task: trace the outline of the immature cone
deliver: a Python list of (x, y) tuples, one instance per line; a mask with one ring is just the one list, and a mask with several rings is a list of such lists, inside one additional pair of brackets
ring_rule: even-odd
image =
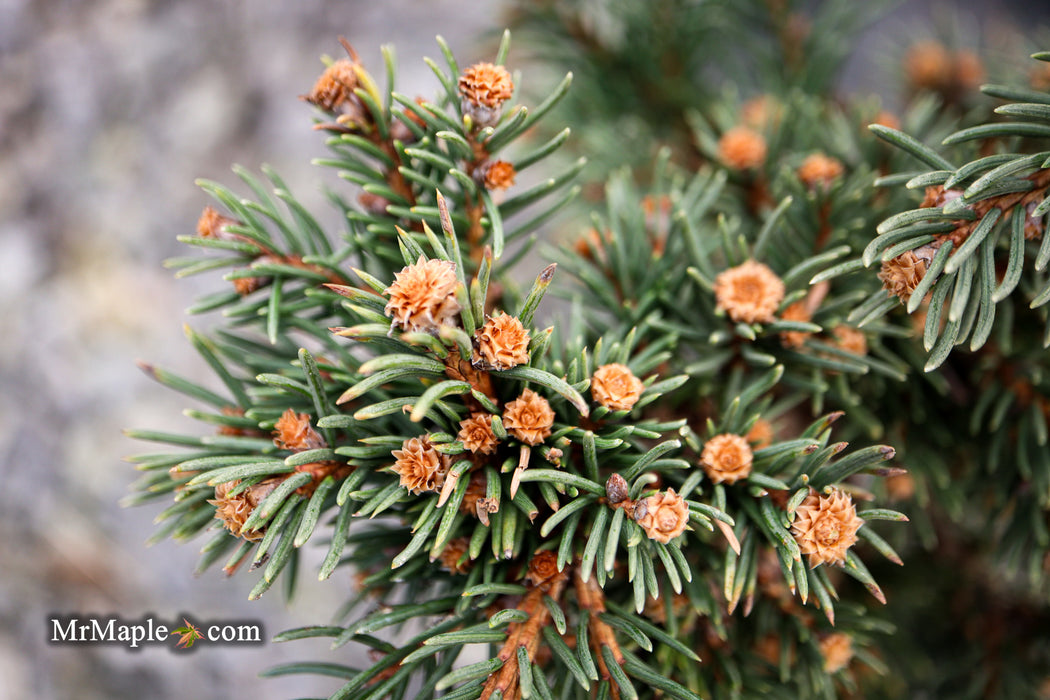
[(730, 168), (741, 170), (751, 169), (760, 167), (765, 161), (767, 153), (767, 148), (765, 140), (761, 134), (747, 127), (739, 126), (731, 129), (723, 134), (718, 143), (719, 159)]
[(950, 54), (942, 44), (934, 41), (925, 41), (913, 45), (908, 51), (905, 57), (905, 69), (909, 82), (913, 88), (935, 90), (943, 87), (950, 82), (952, 71)]
[(779, 667), (781, 652), (781, 640), (780, 636), (774, 633), (769, 633), (756, 640), (753, 652), (774, 667)]
[(437, 452), (430, 443), (428, 436), (411, 438), (404, 441), (401, 450), (393, 450), (392, 455), (397, 459), (391, 470), (400, 476), (400, 485), (417, 495), (424, 492), (436, 492), (442, 487), (448, 467), (448, 457)]
[(359, 85), (358, 79), (353, 62), (347, 59), (341, 59), (330, 64), (318, 79), (310, 93), (301, 98), (328, 112), (335, 112), (343, 105), (355, 98), (354, 91)]
[(763, 418), (759, 418), (744, 437), (755, 449), (761, 449), (771, 445), (774, 437), (774, 432), (772, 424), (767, 420)]
[(902, 127), (899, 118), (893, 113), (887, 110), (881, 110), (876, 116), (872, 123), (898, 130)]
[(884, 479), (883, 483), (890, 499), (895, 501), (910, 500), (915, 494), (915, 483), (914, 478), (909, 474), (905, 473), (890, 476)]
[(483, 170), (483, 183), (486, 189), (492, 191), (507, 189), (514, 184), (516, 172), (512, 164), (506, 161), (498, 160), (487, 165)]
[[(796, 321), (809, 322), (811, 319), (811, 315), (804, 301), (799, 301), (793, 303), (786, 307), (780, 315), (781, 320), (788, 321)], [(801, 331), (785, 331), (778, 334), (782, 345), (787, 348), (798, 348), (802, 346), (806, 340), (812, 336), (812, 333)]]
[(505, 313), (495, 317), (490, 317), (482, 327), (475, 334), (477, 348), (474, 358), (474, 365), (483, 365), (491, 369), (504, 370), (528, 363), (530, 334), (517, 317)]
[(742, 264), (719, 273), (715, 280), (714, 289), (718, 309), (725, 311), (733, 321), (748, 323), (770, 323), (786, 292), (784, 283), (768, 266), (753, 260), (748, 260)]
[(867, 342), (865, 334), (861, 331), (855, 328), (843, 324), (839, 324), (833, 330), (833, 334), (835, 338), (835, 345), (845, 351), (858, 356), (863, 356), (867, 354)]
[(857, 540), (857, 532), (864, 521), (857, 516), (855, 507), (850, 496), (839, 489), (833, 489), (827, 494), (811, 491), (796, 510), (791, 532), (799, 546), (801, 553), (807, 555), (811, 568), (823, 563), (843, 565), (848, 550)]
[(798, 178), (809, 188), (826, 187), (843, 174), (844, 170), (842, 163), (838, 160), (822, 153), (814, 153), (807, 157), (797, 171)]
[(234, 535), (249, 541), (257, 541), (263, 539), (264, 531), (259, 529), (244, 531), (243, 525), (257, 505), (278, 486), (282, 478), (271, 478), (250, 487), (233, 496), (227, 495), (241, 482), (238, 480), (221, 483), (215, 486), (215, 499), (209, 499), (208, 503), (216, 506), (215, 518), (220, 520), (227, 529)]
[(982, 62), (978, 55), (972, 51), (965, 50), (955, 52), (953, 64), (953, 77), (956, 85), (964, 89), (974, 89), (985, 79), (985, 70)]
[(471, 560), (467, 554), (469, 546), (469, 539), (464, 537), (451, 539), (446, 545), (439, 558), (442, 566), (452, 574), (459, 574), (466, 573), (471, 567)]
[(904, 304), (908, 301), (925, 274), (927, 267), (926, 261), (916, 255), (914, 251), (906, 251), (897, 257), (884, 261), (877, 276), (882, 282), (884, 287), (890, 295), (896, 295)]
[(685, 531), (689, 518), (688, 506), (685, 500), (675, 492), (673, 488), (669, 488), (666, 492), (660, 492), (643, 500), (644, 507), (636, 509), (636, 521), (646, 533), (649, 538), (665, 544)]
[(739, 480), (747, 477), (751, 473), (753, 456), (752, 451), (747, 439), (739, 435), (728, 433), (718, 435), (712, 438), (705, 443), (700, 460), (700, 465), (713, 483), (724, 483), (732, 484)]
[(626, 365), (615, 363), (600, 366), (591, 377), (591, 390), (592, 396), (596, 402), (612, 410), (630, 410), (638, 401), (644, 388), (642, 381), (636, 377)]
[(1029, 81), (1031, 86), (1036, 89), (1045, 91), (1050, 90), (1050, 63), (1044, 62), (1038, 62), (1038, 64), (1030, 70), (1029, 77)]
[(460, 422), (460, 430), (457, 437), (470, 452), (477, 454), (490, 454), (494, 452), (499, 442), (492, 429), (492, 415), (484, 412), (477, 412)]
[(530, 561), (525, 579), (534, 586), (544, 589), (549, 588), (555, 579), (564, 575), (558, 568), (557, 562), (558, 556), (553, 552), (546, 549), (535, 554)]
[(832, 633), (819, 641), (819, 648), (824, 660), (824, 671), (830, 674), (835, 673), (847, 667), (853, 655), (852, 642), (850, 635), (842, 633)]
[(781, 120), (784, 109), (782, 104), (773, 96), (763, 94), (750, 99), (741, 106), (741, 118), (745, 125), (758, 129), (762, 129), (771, 125), (776, 126)]
[(290, 408), (283, 413), (281, 417), (275, 424), (273, 434), (274, 444), (279, 448), (297, 451), (301, 451), (325, 447), (326, 443), (324, 439), (310, 424), (310, 416), (305, 413), (298, 414)]
[(267, 280), (266, 278), (252, 276), (254, 277), (240, 277), (232, 279), (232, 284), (236, 292), (241, 296), (246, 296), (254, 292), (263, 287)]
[(509, 72), (504, 67), (484, 62), (468, 67), (458, 79), (458, 89), (464, 114), (469, 115), (479, 126), (490, 126), (499, 121), (503, 103), (513, 95), (514, 86)]
[(551, 430), (555, 416), (546, 399), (530, 389), (525, 389), (520, 397), (506, 405), (502, 419), (503, 424), (509, 433), (527, 445), (534, 446), (540, 443), (551, 434)]
[[(645, 601), (642, 613), (651, 620), (662, 625), (667, 622), (666, 593), (656, 598), (648, 596)], [(692, 606), (691, 598), (684, 594), (671, 593), (671, 611), (673, 616), (680, 620), (689, 613)], [(696, 619), (696, 616), (689, 614), (687, 620)], [(685, 622), (686, 626), (691, 623)]]
[(236, 220), (222, 215), (212, 206), (206, 206), (197, 222), (197, 232), (200, 237), (207, 238), (229, 239), (232, 236), (226, 232), (226, 226), (240, 223)]
[(395, 275), (395, 282), (383, 291), (390, 297), (385, 309), (386, 315), (392, 317), (394, 326), (399, 326), (407, 331), (435, 331), (439, 326), (452, 324), (454, 315), (460, 310), (460, 305), (455, 296), (457, 281), (454, 262), (440, 260), (425, 260), (421, 255), (417, 263), (407, 266)]
[(478, 513), (476, 506), (478, 502), (485, 499), (487, 495), (487, 479), (478, 472), (473, 472), (470, 476), (470, 480), (463, 498), (460, 504), (460, 511), (465, 514), (471, 515), (477, 517)]

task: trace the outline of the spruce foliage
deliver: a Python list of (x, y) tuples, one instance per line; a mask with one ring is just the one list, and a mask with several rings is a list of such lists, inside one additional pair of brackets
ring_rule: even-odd
[[(959, 691), (950, 673), (919, 668), (914, 650), (924, 634), (895, 610), (873, 572), (884, 572), (908, 601), (917, 587), (946, 585), (925, 570), (962, 559), (959, 542), (974, 543), (973, 561), (989, 557), (1021, 592), (1009, 614), (1046, 615), (1045, 561), (1050, 556), (1047, 343), (1050, 98), (1038, 89), (992, 85), (982, 91), (1003, 103), (992, 114), (960, 96), (961, 78), (939, 94), (922, 84), (896, 124), (869, 99), (838, 99), (834, 71), (866, 16), (847, 2), (819, 3), (808, 18), (799, 3), (610, 2), (517, 3), (512, 22), (549, 63), (574, 72), (546, 87), (505, 69), (510, 35), (505, 33), (491, 63), (462, 66), (440, 38), (434, 97), (417, 99), (397, 92), (393, 50), (386, 49), (385, 79), (375, 79), (349, 45), (308, 94), (331, 154), (316, 162), (346, 180), (328, 194), (345, 227), (326, 231), (275, 172), (234, 168), (242, 186), (199, 183), (215, 200), (186, 242), (205, 253), (171, 261), (179, 276), (223, 270), (226, 288), (198, 301), (189, 313), (222, 312), (222, 324), (208, 335), (186, 328), (190, 343), (217, 375), (216, 390), (148, 365), (150, 376), (194, 401), (198, 435), (129, 430), (131, 436), (170, 447), (130, 457), (142, 473), (129, 503), (166, 502), (155, 538), (205, 539), (199, 571), (215, 566), (255, 578), (254, 599), (279, 581), (292, 593), (303, 547), (322, 547), (321, 580), (347, 568), (357, 577), (358, 593), (325, 624), (285, 631), (276, 640), (331, 637), (333, 658), (272, 668), (269, 675), (310, 673), (334, 677), (333, 698), (588, 698), (831, 697), (844, 692), (896, 693), (902, 683), (939, 692)], [(987, 697), (1034, 690), (1048, 650), (1033, 640), (1007, 662), (979, 653), (947, 659), (979, 669)], [(540, 231), (566, 209), (591, 212), (568, 243), (534, 249)], [(739, 38), (738, 49), (713, 67), (709, 55)], [(513, 182), (527, 168), (544, 173), (529, 186)], [(996, 586), (968, 575), (959, 586)], [(569, 300), (558, 315), (551, 296)]]

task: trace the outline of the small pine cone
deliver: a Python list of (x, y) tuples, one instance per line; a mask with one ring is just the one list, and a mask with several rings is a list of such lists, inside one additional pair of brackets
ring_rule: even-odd
[(831, 633), (819, 641), (819, 648), (824, 660), (824, 669), (826, 673), (833, 674), (847, 667), (853, 656), (852, 640), (849, 635), (842, 633)]
[[(662, 595), (656, 598), (649, 596), (644, 603), (643, 614), (651, 620), (662, 625), (667, 623), (666, 595)], [(689, 615), (692, 607), (691, 599), (686, 594), (671, 593), (671, 614), (680, 621), (684, 615)]]
[(456, 438), (463, 443), (465, 448), (473, 453), (486, 455), (494, 452), (499, 442), (492, 429), (492, 415), (484, 412), (477, 412), (460, 422), (460, 430)]
[(933, 90), (942, 89), (951, 81), (952, 69), (950, 54), (943, 45), (935, 41), (925, 41), (913, 45), (907, 52), (905, 59), (905, 71), (909, 83), (913, 89), (922, 89)]
[(718, 145), (719, 158), (728, 167), (738, 170), (756, 169), (764, 164), (767, 154), (767, 147), (764, 137), (758, 132), (743, 126), (737, 126), (725, 132), (719, 140)]
[(761, 449), (771, 445), (774, 437), (774, 432), (772, 424), (767, 420), (763, 418), (759, 418), (747, 433), (745, 439), (756, 449)]
[(359, 82), (354, 63), (348, 59), (340, 59), (329, 65), (318, 79), (310, 93), (301, 97), (306, 101), (328, 112), (336, 112), (345, 104), (356, 98), (353, 91), (359, 86)]
[(897, 257), (884, 261), (877, 276), (882, 282), (884, 287), (890, 295), (895, 295), (906, 304), (925, 274), (927, 267), (926, 261), (918, 256), (915, 251), (906, 251)]
[(553, 552), (546, 549), (537, 553), (531, 558), (525, 578), (532, 586), (546, 590), (558, 578), (566, 576), (559, 569), (557, 563), (558, 556)]
[(283, 479), (278, 476), (253, 485), (233, 496), (227, 495), (241, 482), (237, 480), (218, 484), (215, 488), (215, 499), (207, 501), (216, 507), (215, 518), (220, 520), (227, 529), (234, 535), (249, 541), (258, 541), (264, 537), (264, 529), (243, 530), (243, 526), (255, 507), (279, 485)]
[(542, 443), (551, 433), (555, 415), (546, 399), (530, 389), (525, 389), (519, 397), (506, 405), (502, 419), (504, 425), (508, 432), (525, 444), (532, 446)]
[(487, 483), (486, 478), (478, 472), (473, 472), (470, 477), (470, 481), (460, 505), (460, 511), (465, 514), (477, 517), (477, 512), (476, 504), (481, 500), (485, 499), (487, 495)]
[(925, 187), (924, 198), (919, 208), (942, 207), (954, 200), (964, 195), (964, 190), (952, 189), (945, 190), (942, 186), (938, 186)]
[(636, 509), (636, 521), (646, 533), (649, 538), (665, 544), (685, 531), (689, 518), (688, 506), (685, 500), (675, 492), (673, 488), (669, 488), (666, 492), (660, 492), (643, 500), (644, 508)]
[(890, 499), (896, 501), (901, 501), (910, 500), (915, 494), (916, 488), (914, 478), (909, 474), (905, 473), (903, 474), (897, 474), (887, 477), (884, 481), (885, 488)]
[(1029, 77), (1030, 85), (1037, 90), (1050, 91), (1050, 63), (1040, 61), (1037, 65), (1030, 70)]
[(391, 470), (399, 475), (401, 485), (414, 494), (439, 491), (443, 485), (448, 466), (448, 457), (436, 451), (430, 443), (428, 436), (411, 438), (404, 441), (401, 450), (393, 450), (392, 455), (397, 459)]
[(274, 443), (277, 447), (298, 452), (301, 451), (326, 447), (327, 445), (324, 439), (310, 424), (310, 416), (305, 413), (296, 414), (293, 409), (288, 408), (274, 426), (273, 437)]
[(504, 370), (528, 363), (530, 334), (517, 317), (506, 314), (490, 317), (475, 334), (476, 352), (473, 361), (475, 365), (498, 370)]
[(497, 160), (486, 165), (482, 170), (482, 183), (487, 190), (492, 191), (503, 190), (508, 188), (514, 184), (516, 173), (515, 169), (511, 163), (501, 160)]
[(873, 123), (889, 128), (897, 130), (901, 129), (901, 124), (899, 118), (893, 113), (887, 110), (881, 110), (876, 116)]
[[(811, 315), (804, 301), (799, 301), (791, 304), (784, 309), (780, 316), (781, 320), (790, 321), (798, 321), (807, 322), (811, 320)], [(812, 337), (812, 333), (801, 331), (784, 331), (779, 334), (781, 344), (786, 348), (800, 348), (808, 338)]]
[(786, 292), (784, 282), (767, 266), (753, 260), (748, 260), (742, 264), (719, 273), (715, 280), (714, 289), (718, 309), (725, 311), (734, 322), (755, 323), (770, 323)]
[(504, 67), (482, 62), (467, 68), (459, 78), (458, 87), (463, 113), (469, 115), (480, 127), (496, 125), (501, 116), (503, 103), (513, 96), (514, 85), (509, 72)]
[(784, 106), (774, 97), (769, 95), (759, 95), (745, 102), (741, 107), (741, 118), (744, 124), (755, 129), (763, 129), (770, 126), (775, 126), (780, 122)]
[(843, 565), (848, 550), (857, 540), (857, 532), (864, 521), (857, 516), (855, 507), (850, 496), (840, 489), (833, 489), (827, 495), (812, 490), (796, 510), (791, 531), (803, 554), (807, 555), (811, 568), (823, 563)]
[(239, 277), (233, 279), (232, 282), (234, 289), (240, 296), (246, 296), (262, 288), (267, 281), (267, 278), (259, 277)]
[(387, 207), (392, 203), (384, 197), (368, 192), (361, 192), (358, 196), (357, 200), (365, 213), (375, 216), (382, 216), (386, 214)]
[(597, 257), (604, 257), (606, 248), (612, 241), (612, 235), (610, 231), (606, 231), (602, 234), (596, 228), (591, 228), (574, 242), (574, 251), (581, 257), (588, 260), (593, 260)]
[(638, 401), (644, 388), (642, 381), (634, 375), (626, 365), (615, 363), (600, 366), (594, 373), (591, 380), (591, 390), (592, 396), (596, 402), (614, 411), (623, 410), (630, 410)]
[(754, 648), (754, 653), (771, 665), (779, 668), (781, 651), (781, 637), (774, 633), (769, 633), (757, 639)]
[(821, 153), (814, 153), (806, 158), (796, 172), (800, 180), (811, 189), (826, 188), (844, 173), (844, 167), (839, 160)]
[(975, 52), (967, 50), (960, 50), (955, 53), (953, 59), (953, 76), (955, 86), (965, 90), (975, 89), (985, 78), (985, 70), (982, 62)]
[(469, 538), (461, 537), (449, 541), (440, 555), (440, 561), (443, 568), (454, 574), (463, 574), (470, 570), (472, 563), (468, 556), (469, 542)]
[(867, 355), (867, 342), (865, 334), (861, 331), (855, 328), (843, 324), (839, 324), (833, 329), (833, 333), (835, 340), (835, 345), (845, 351), (855, 355), (862, 356)]
[(390, 296), (384, 312), (393, 319), (392, 325), (408, 331), (433, 331), (442, 325), (451, 325), (453, 316), (460, 310), (460, 305), (455, 296), (457, 281), (454, 262), (440, 260), (425, 260), (421, 255), (416, 264), (407, 266), (395, 275), (395, 282), (383, 291)]
[(732, 484), (747, 477), (751, 473), (753, 454), (747, 439), (739, 435), (727, 433), (715, 436), (705, 443), (701, 456), (700, 465), (713, 483), (724, 483)]
[(228, 240), (234, 236), (226, 232), (226, 226), (238, 224), (238, 220), (221, 215), (213, 206), (206, 206), (197, 222), (197, 232), (199, 237), (206, 238), (212, 238)]
[[(243, 436), (248, 434), (248, 431), (243, 428), (227, 425), (221, 425), (217, 430), (218, 435), (235, 436)], [(222, 415), (234, 417), (244, 417), (244, 411), (242, 408), (235, 406), (224, 406), (221, 410)]]

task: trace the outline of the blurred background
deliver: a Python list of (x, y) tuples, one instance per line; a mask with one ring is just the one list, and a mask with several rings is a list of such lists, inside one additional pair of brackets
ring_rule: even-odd
[[(28, 698), (279, 698), (326, 695), (338, 685), (313, 676), (264, 681), (257, 672), (280, 661), (325, 656), (327, 643), (215, 648), (182, 655), (157, 647), (134, 652), (118, 647), (48, 646), (48, 619), (52, 614), (115, 615), (136, 620), (149, 613), (166, 622), (187, 613), (201, 619), (263, 619), (268, 636), (295, 625), (327, 623), (350, 589), (348, 574), (321, 585), (307, 574), (290, 609), (276, 590), (253, 604), (246, 601), (253, 577), (223, 578), (217, 570), (193, 579), (198, 546), (144, 545), (159, 506), (125, 509), (117, 504), (136, 475), (120, 456), (150, 449), (121, 436), (121, 427), (190, 429), (183, 398), (152, 383), (134, 367), (140, 358), (193, 378), (207, 374), (181, 333), (185, 309), (199, 292), (215, 290), (214, 276), (176, 281), (160, 262), (182, 252), (174, 237), (191, 232), (207, 199), (192, 183), (199, 176), (234, 184), (229, 164), (272, 165), (322, 221), (334, 222), (318, 186), (335, 178), (308, 163), (322, 152), (322, 137), (310, 129), (311, 109), (296, 96), (307, 91), (322, 68), (317, 56), (342, 52), (335, 37), (345, 35), (376, 74), (381, 72), (380, 43), (397, 45), (401, 93), (433, 95), (436, 85), (420, 57), (439, 53), (432, 36), (441, 32), (464, 64), (491, 57), (490, 42), (501, 26), (505, 3), (458, 0), (300, 0), (275, 4), (237, 0), (0, 0), (0, 493), (0, 700)], [(869, 37), (892, 37), (932, 17), (926, 2), (906, 2), (870, 31)], [(868, 90), (879, 38), (862, 41), (846, 79)], [(975, 26), (1010, 9), (1006, 4), (983, 3), (973, 16), (951, 3), (938, 4)]]

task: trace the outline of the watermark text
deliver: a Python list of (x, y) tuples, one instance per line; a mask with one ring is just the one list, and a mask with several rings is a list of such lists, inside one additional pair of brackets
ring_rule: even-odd
[(116, 616), (98, 616), (56, 615), (47, 618), (47, 643), (59, 645), (99, 644), (123, 646), (135, 650), (147, 645), (164, 645), (182, 649), (190, 648), (197, 642), (209, 644), (262, 644), (264, 639), (263, 624), (257, 621), (194, 622), (187, 616), (171, 621), (160, 621), (148, 615), (137, 621), (123, 619)]

